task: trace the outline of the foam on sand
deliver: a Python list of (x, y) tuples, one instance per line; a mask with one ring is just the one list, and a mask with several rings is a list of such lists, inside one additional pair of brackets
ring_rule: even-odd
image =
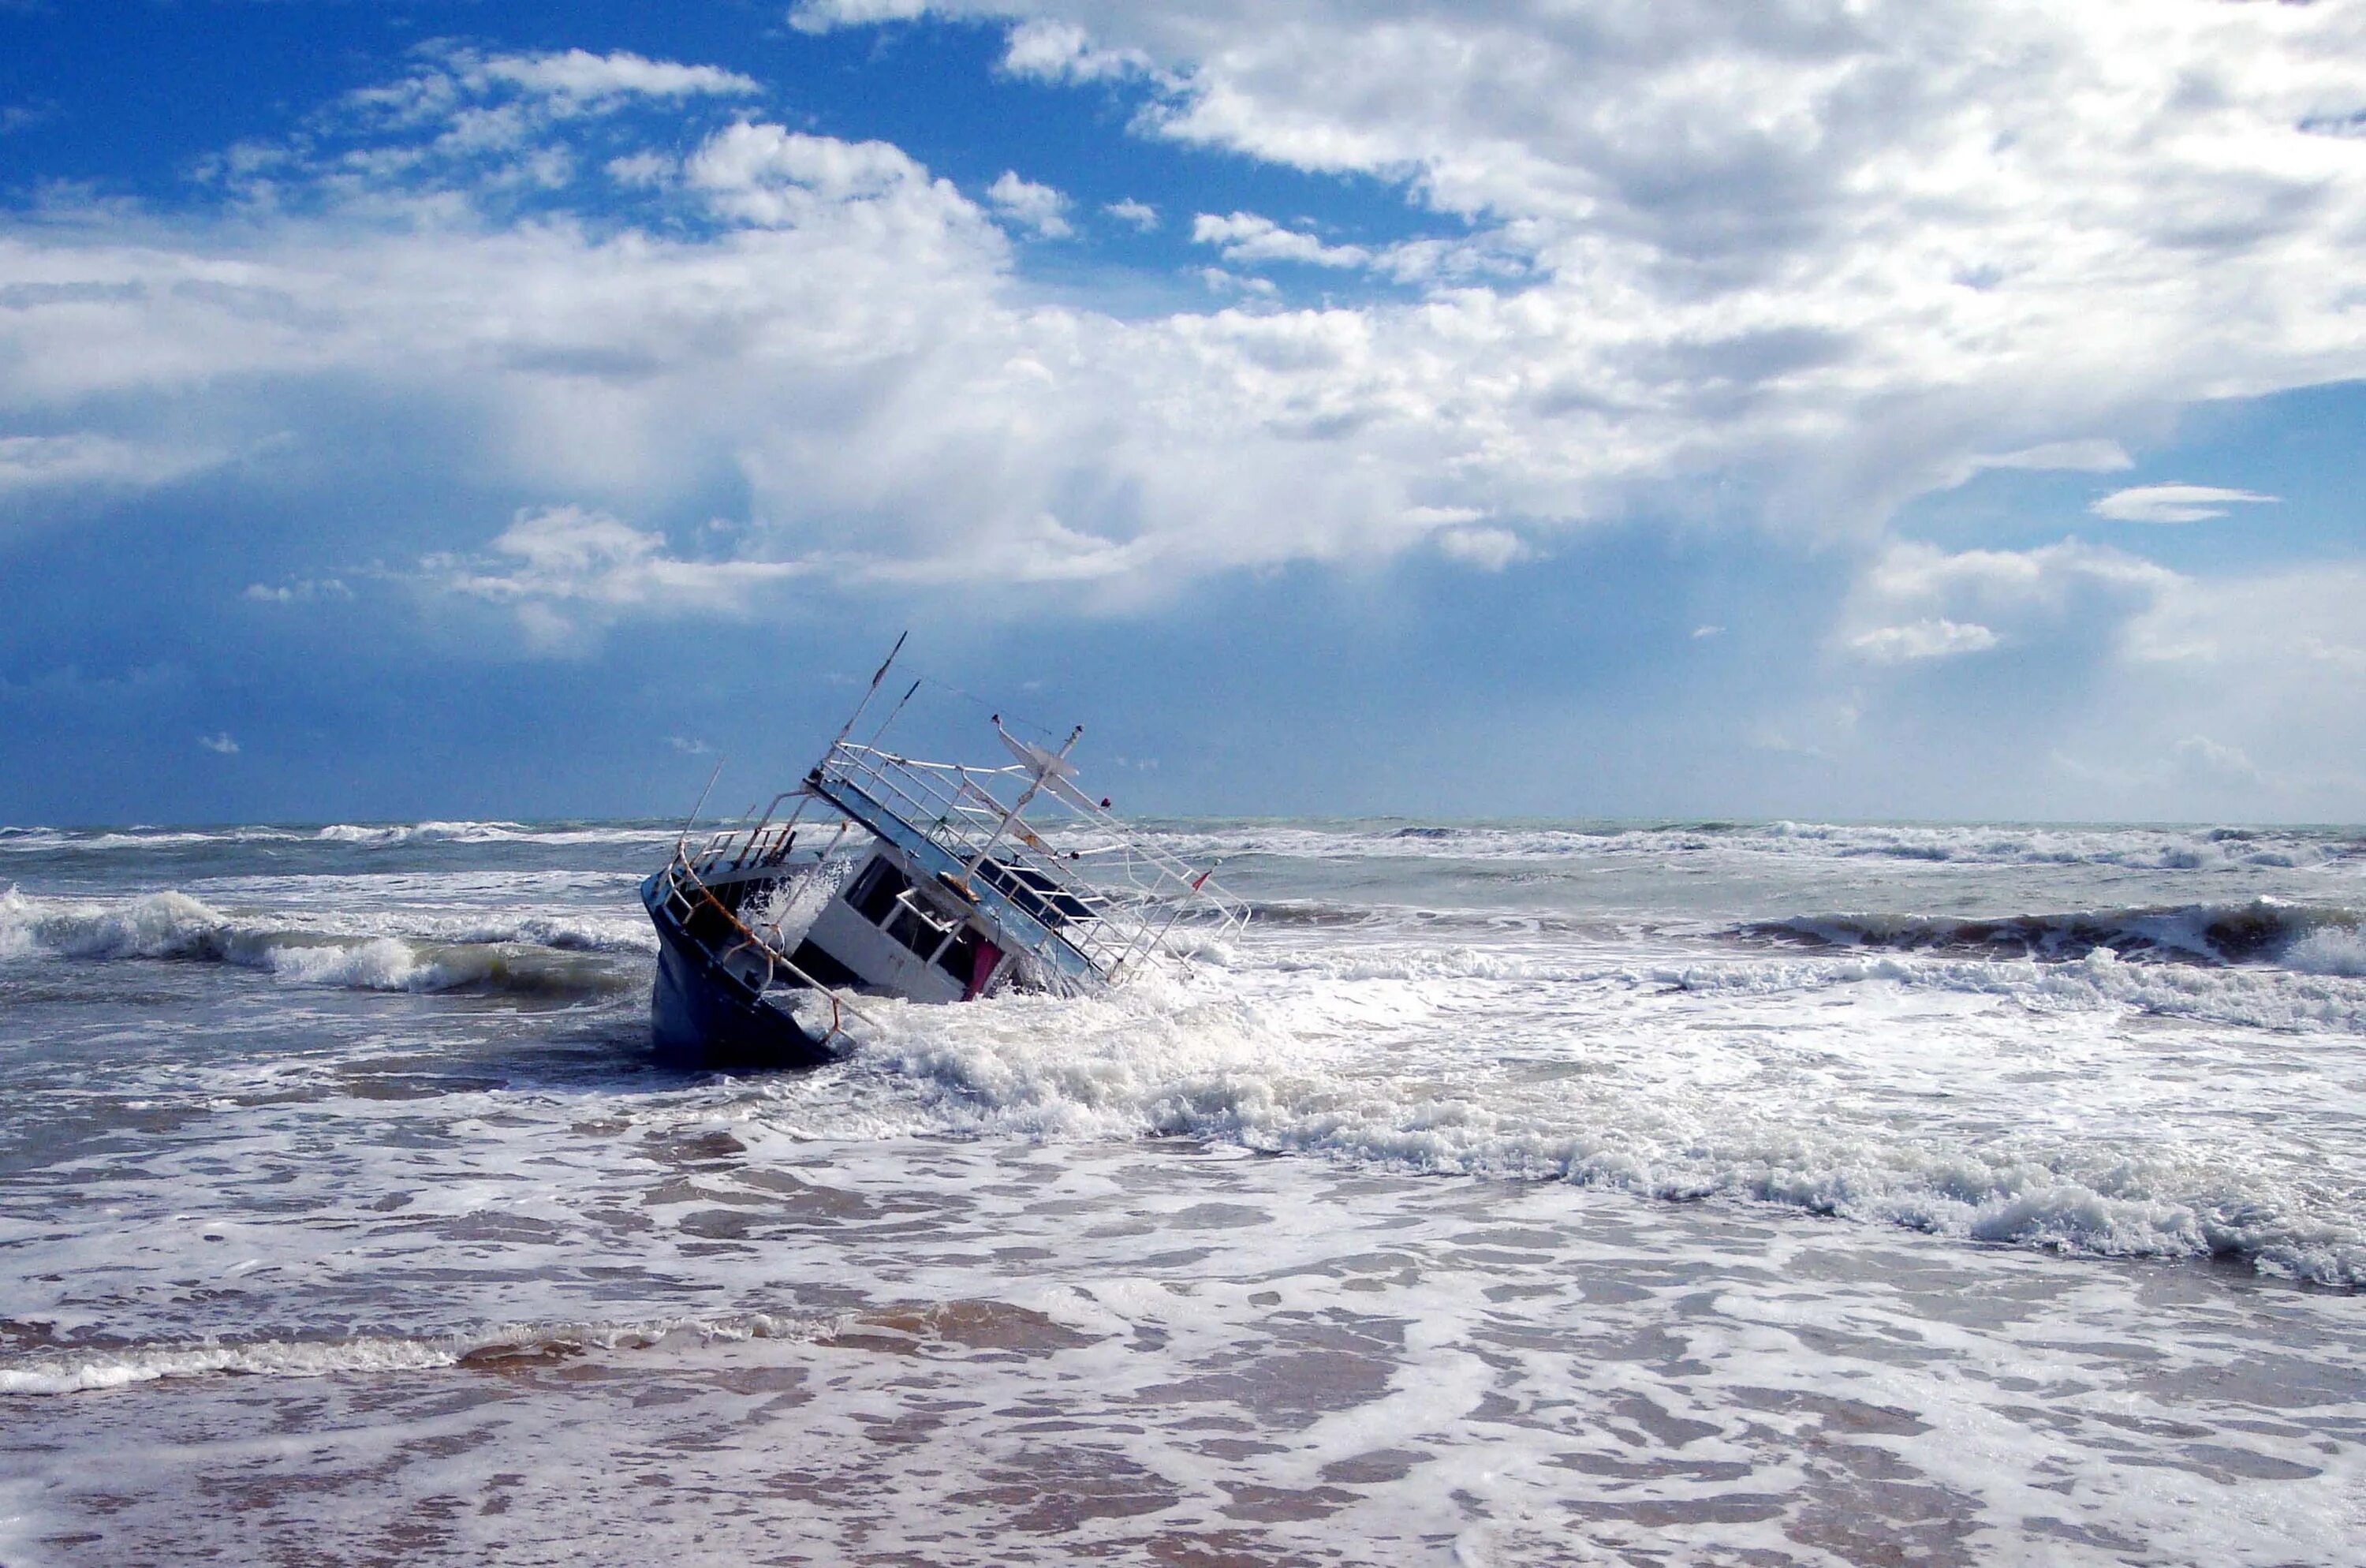
[(228, 1375), (302, 1379), (354, 1373), (370, 1374), (562, 1359), (592, 1351), (646, 1348), (671, 1341), (695, 1343), (816, 1337), (828, 1325), (768, 1314), (746, 1314), (714, 1318), (670, 1317), (628, 1322), (494, 1325), (454, 1334), (417, 1337), (386, 1336), (202, 1342), (51, 1351), (0, 1364), (0, 1394), (61, 1394), (117, 1388), (161, 1381)]

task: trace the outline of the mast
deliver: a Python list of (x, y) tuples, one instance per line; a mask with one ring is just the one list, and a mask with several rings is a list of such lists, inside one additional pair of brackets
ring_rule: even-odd
[[(1042, 787), (1051, 772), (1047, 767), (1031, 766), (1031, 781), (1013, 805), (1007, 808), (982, 846), (963, 868), (961, 880), (963, 893), (969, 893), (969, 879), (974, 876), (995, 845)], [(1084, 727), (1080, 724), (1075, 727), (1053, 761), (1062, 762), (1082, 735)], [(989, 717), (999, 732), (1001, 728), (998, 712)], [(1004, 732), (1006, 743), (1009, 741), (1008, 734)]]

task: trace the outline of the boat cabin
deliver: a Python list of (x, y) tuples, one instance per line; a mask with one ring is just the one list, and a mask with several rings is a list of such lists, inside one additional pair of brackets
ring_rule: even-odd
[(972, 1000), (995, 989), (1009, 971), (1014, 958), (996, 943), (972, 905), (948, 887), (928, 886), (898, 850), (881, 842), (817, 913), (790, 961), (823, 984), (895, 995), (917, 1001)]

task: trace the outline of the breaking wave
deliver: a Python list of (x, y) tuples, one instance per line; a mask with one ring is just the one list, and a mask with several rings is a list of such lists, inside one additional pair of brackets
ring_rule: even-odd
[[(503, 928), (494, 940), (425, 941), (390, 935), (362, 935), (246, 924), (186, 894), (165, 890), (111, 905), (31, 897), (13, 888), (0, 894), (0, 960), (41, 955), (84, 960), (144, 958), (220, 963), (264, 971), (291, 983), (355, 989), (408, 992), (467, 991), (567, 998), (617, 992), (644, 983), (646, 976), (602, 961), (621, 946), (602, 936), (569, 947), (518, 938), (533, 922)], [(572, 930), (561, 927), (547, 934), (569, 937)]]
[[(1972, 1240), (2106, 1257), (2237, 1258), (2270, 1274), (2333, 1285), (2366, 1287), (2366, 1230), (2346, 1206), (2285, 1169), (2251, 1169), (2191, 1147), (1946, 1135), (1793, 1111), (1707, 1079), (1686, 1081), (1596, 1061), (1582, 1037), (1566, 1042), (1568, 1076), (1532, 1082), (1462, 1061), (1425, 1068), (1370, 1055), (1357, 1034), (1310, 1035), (1233, 999), (1177, 992), (1148, 1005), (1136, 997), (1053, 1004), (1033, 999), (991, 1003), (961, 1017), (901, 1010), (849, 1068), (877, 1086), (862, 1120), (885, 1136), (921, 1133), (1061, 1142), (1180, 1137), (1410, 1172), (1575, 1183), (1669, 1201), (1751, 1201)], [(2271, 976), (2123, 964), (2098, 952), (2086, 964), (1938, 964), (1898, 957), (1820, 964), (1729, 963), (1632, 972), (1630, 984), (1769, 992), (1886, 977), (1949, 987), (1986, 984), (2036, 1007), (2137, 1006), (2165, 1012), (2251, 1012), (2290, 1027), (2309, 1004), (2270, 996)], [(2318, 997), (2318, 1021), (2350, 1032), (2366, 1024), (2366, 988)], [(2249, 983), (2243, 998), (2210, 990), (2210, 983)]]
[(321, 829), (312, 836), (321, 841), (377, 848), (418, 844), (446, 843), (470, 844), (508, 843), (558, 845), (644, 843), (671, 839), (677, 829), (611, 824), (564, 824), (535, 825), (506, 821), (431, 821), (409, 824), (333, 824)]
[(501, 820), (432, 820), (414, 823), (333, 824), (323, 827), (263, 826), (209, 829), (178, 829), (139, 826), (107, 829), (66, 829), (36, 826), (0, 826), (0, 852), (166, 851), (264, 843), (307, 844), (376, 849), (439, 843), (554, 845), (654, 844), (673, 838), (680, 825), (585, 822), (538, 825)]
[(1741, 935), (1795, 945), (1901, 952), (1937, 951), (2070, 961), (2107, 949), (2119, 956), (2222, 965), (2279, 962), (2313, 974), (2356, 974), (2362, 968), (2341, 966), (2366, 959), (2359, 945), (2359, 913), (2353, 909), (2260, 898), (2236, 905), (2203, 904), (1979, 919), (1884, 914), (1832, 914), (1753, 922), (1738, 929)]

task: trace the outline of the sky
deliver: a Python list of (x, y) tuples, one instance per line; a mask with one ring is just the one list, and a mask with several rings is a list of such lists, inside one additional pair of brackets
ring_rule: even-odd
[(801, 773), (905, 629), (914, 750), (994, 756), (987, 711), (1060, 735), (1080, 722), (1086, 779), (1143, 813), (2366, 821), (2366, 558), (2357, 479), (2366, 423), (2366, 3), (1573, 0), (0, 0), (0, 824), (655, 816), (686, 809), (719, 759), (731, 807)]

